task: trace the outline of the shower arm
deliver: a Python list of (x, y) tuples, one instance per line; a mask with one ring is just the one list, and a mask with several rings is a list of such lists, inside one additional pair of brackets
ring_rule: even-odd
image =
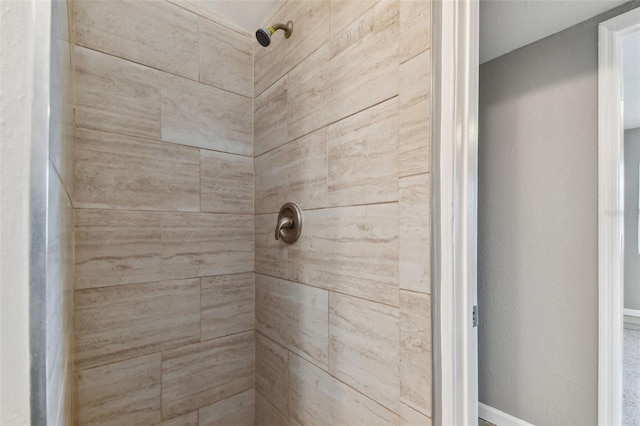
[(284, 34), (285, 38), (289, 38), (291, 36), (293, 29), (293, 23), (292, 21), (288, 21), (286, 25), (281, 23), (277, 23), (277, 24), (271, 26), (271, 27), (274, 31), (272, 32), (274, 32), (278, 30), (282, 30), (286, 33)]

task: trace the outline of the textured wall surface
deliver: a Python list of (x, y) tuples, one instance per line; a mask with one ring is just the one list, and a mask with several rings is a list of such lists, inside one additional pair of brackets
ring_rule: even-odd
[(639, 4), (633, 3), (580, 24), (482, 65), (480, 71), (479, 169), (479, 293), (481, 324), (479, 331), (479, 365), (480, 401), (531, 423), (543, 425), (594, 424), (597, 414), (598, 329), (597, 222), (597, 85), (598, 23)]
[(252, 424), (254, 416), (254, 317), (253, 100), (253, 41), (249, 35), (165, 1), (104, 1), (80, 0), (73, 2), (75, 106), (75, 193), (74, 197), (75, 257), (75, 337), (76, 423), (84, 425), (141, 425)]
[[(430, 2), (426, 1), (288, 1), (269, 22), (294, 20), (295, 30), (287, 41), (278, 32), (267, 49), (256, 47), (254, 61), (255, 116), (256, 366), (256, 418), (258, 425), (316, 424), (428, 424), (432, 422), (429, 233), (430, 154), (429, 129), (430, 44)], [(304, 226), (301, 238), (293, 246), (274, 239), (273, 231), (280, 206), (289, 200), (298, 203), (303, 211)]]
[(624, 273), (625, 280), (624, 289), (624, 307), (628, 309), (640, 310), (640, 260), (638, 234), (639, 195), (640, 143), (640, 129), (631, 129), (624, 132), (625, 190), (625, 213), (624, 220), (625, 224), (624, 237), (625, 244)]

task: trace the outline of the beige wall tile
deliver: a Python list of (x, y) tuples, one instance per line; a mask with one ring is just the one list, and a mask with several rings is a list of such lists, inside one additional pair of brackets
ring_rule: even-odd
[(142, 212), (102, 210), (75, 210), (75, 261), (76, 289), (155, 281), (162, 278), (161, 250), (161, 214), (152, 212)]
[(199, 25), (200, 81), (207, 84), (244, 96), (253, 97), (253, 48), (255, 40), (245, 34), (241, 34), (209, 20), (199, 17), (198, 21)]
[(254, 328), (254, 273), (225, 275), (210, 277), (201, 278), (201, 339), (206, 340), (250, 330)]
[(280, 412), (263, 396), (258, 392), (256, 392), (255, 404), (256, 406), (256, 426), (290, 426), (291, 424), (285, 414)]
[(379, 2), (358, 20), (347, 27), (290, 72), (288, 78), (288, 97), (289, 109), (288, 132), (291, 140), (394, 96), (398, 94), (398, 5), (397, 1), (384, 1)]
[(251, 389), (243, 392), (210, 405), (199, 409), (199, 426), (253, 426), (255, 423), (255, 404), (254, 406), (255, 392)]
[(397, 306), (398, 302), (398, 205), (394, 203), (366, 206), (333, 208), (303, 212), (304, 224), (301, 238), (294, 244), (288, 246), (288, 270), (284, 278), (342, 293)]
[(280, 240), (276, 240), (274, 235), (277, 219), (277, 214), (255, 215), (255, 242), (256, 246), (255, 253), (255, 266), (256, 272), (278, 277), (285, 277), (290, 276), (288, 255), (289, 245)]
[(332, 36), (337, 34), (362, 15), (380, 0), (330, 0), (331, 18), (331, 32)]
[(431, 358), (431, 303), (429, 295), (406, 291), (400, 291), (400, 363), (401, 401), (428, 416), (432, 416), (432, 381)]
[(73, 3), (75, 35), (75, 43), (139, 63), (193, 79), (198, 79), (198, 38), (197, 15), (167, 2), (161, 1), (78, 0)]
[(253, 104), (252, 99), (223, 90), (175, 76), (164, 74), (162, 80), (162, 139), (166, 141), (213, 150), (249, 156), (253, 155)]
[(401, 61), (404, 61), (431, 47), (431, 37), (430, 33), (431, 25), (431, 0), (400, 0), (400, 33)]
[(273, 18), (264, 21), (265, 26), (280, 22), (285, 23), (291, 19), (294, 23), (294, 29), (290, 39), (285, 39), (282, 30), (273, 35), (269, 48), (256, 47), (254, 53), (254, 82), (256, 95), (261, 93), (313, 52), (329, 40), (330, 31), (330, 22), (329, 17), (330, 13), (328, 0), (309, 0), (305, 1), (287, 1)]
[(398, 106), (397, 97), (392, 99), (335, 123), (328, 128), (328, 201), (331, 206), (378, 203), (398, 200)]
[(430, 174), (424, 174), (403, 178), (399, 180), (400, 196), (399, 208), (400, 212), (400, 221), (399, 232), (400, 238), (399, 255), (400, 259), (399, 270), (399, 280), (400, 288), (426, 293), (431, 293), (430, 276), (430, 214), (431, 205), (430, 200)]
[(432, 426), (432, 419), (408, 406), (405, 404), (401, 404), (400, 415), (400, 426)]
[(75, 124), (82, 127), (160, 140), (161, 96), (158, 84), (159, 72), (153, 69), (102, 53), (75, 45), (74, 53)]
[(199, 149), (131, 137), (122, 135), (78, 128), (76, 132), (76, 207), (89, 208), (152, 210), (198, 211), (200, 207)]
[(175, 349), (162, 354), (162, 416), (166, 419), (224, 399), (246, 390), (253, 388), (254, 366), (254, 333), (250, 331)]
[(328, 293), (324, 290), (258, 274), (256, 274), (256, 329), (261, 333), (300, 355), (321, 365), (327, 365)]
[(288, 393), (289, 389), (288, 378), (288, 363), (289, 351), (275, 342), (259, 333), (256, 333), (256, 391), (262, 393), (269, 401), (283, 413), (288, 413)]
[(287, 90), (287, 77), (286, 75), (254, 99), (254, 149), (256, 157), (287, 142), (288, 140), (288, 127), (287, 123), (288, 115)]
[(260, 156), (255, 159), (255, 173), (260, 178), (256, 180), (256, 213), (267, 213), (278, 212), (285, 202), (294, 201), (303, 209), (322, 207), (326, 206), (327, 194), (327, 132), (325, 128), (288, 143)]
[(200, 283), (198, 279), (138, 284), (79, 290), (75, 294), (75, 361), (76, 369), (83, 369), (160, 351), (200, 341)]
[(177, 417), (171, 419), (160, 423), (156, 426), (198, 426), (198, 411), (193, 411), (193, 412)]
[(160, 403), (161, 399), (161, 363), (159, 354), (153, 354), (79, 372), (76, 377), (76, 408), (75, 423), (80, 425), (111, 426), (155, 424), (161, 421)]
[(400, 176), (405, 176), (428, 172), (431, 168), (430, 145), (430, 49), (411, 59), (400, 66), (400, 81), (399, 100), (400, 110), (399, 123), (400, 127), (399, 140), (399, 166)]
[(394, 425), (399, 423), (399, 416), (392, 412), (343, 383), (334, 378), (324, 371), (299, 357), (292, 354), (289, 361), (290, 377), (290, 398), (289, 402), (290, 412), (289, 416), (294, 424), (311, 425)]
[(200, 165), (201, 211), (205, 212), (228, 213), (253, 214), (254, 210), (253, 202), (254, 198), (254, 163), (251, 157), (223, 153), (212, 151), (200, 150)]
[(253, 216), (247, 215), (232, 215), (197, 213), (162, 213), (162, 263), (164, 276), (181, 277), (206, 276), (250, 272), (253, 268), (254, 256), (253, 227)]
[(329, 372), (362, 393), (397, 413), (400, 405), (399, 354), (399, 315), (398, 308), (379, 304), (348, 296), (331, 293), (329, 300)]

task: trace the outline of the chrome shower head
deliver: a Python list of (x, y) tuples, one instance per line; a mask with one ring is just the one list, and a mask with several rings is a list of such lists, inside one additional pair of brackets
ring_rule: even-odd
[(271, 36), (278, 30), (285, 30), (285, 38), (289, 38), (293, 30), (293, 21), (288, 21), (286, 25), (279, 23), (263, 29), (262, 28), (256, 31), (256, 38), (260, 44), (264, 47), (269, 46), (271, 41)]

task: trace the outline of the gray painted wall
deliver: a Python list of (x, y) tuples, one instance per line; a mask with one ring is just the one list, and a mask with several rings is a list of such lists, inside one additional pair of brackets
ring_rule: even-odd
[(625, 276), (624, 301), (625, 308), (640, 310), (640, 255), (638, 251), (638, 213), (640, 146), (640, 128), (625, 131), (624, 137), (625, 195), (625, 228), (624, 232), (625, 248), (624, 272)]
[(479, 330), (479, 389), (481, 402), (537, 425), (596, 425), (597, 413), (597, 103), (597, 23), (640, 5), (636, 1), (484, 64), (480, 68), (479, 172), (479, 299), (482, 321)]

